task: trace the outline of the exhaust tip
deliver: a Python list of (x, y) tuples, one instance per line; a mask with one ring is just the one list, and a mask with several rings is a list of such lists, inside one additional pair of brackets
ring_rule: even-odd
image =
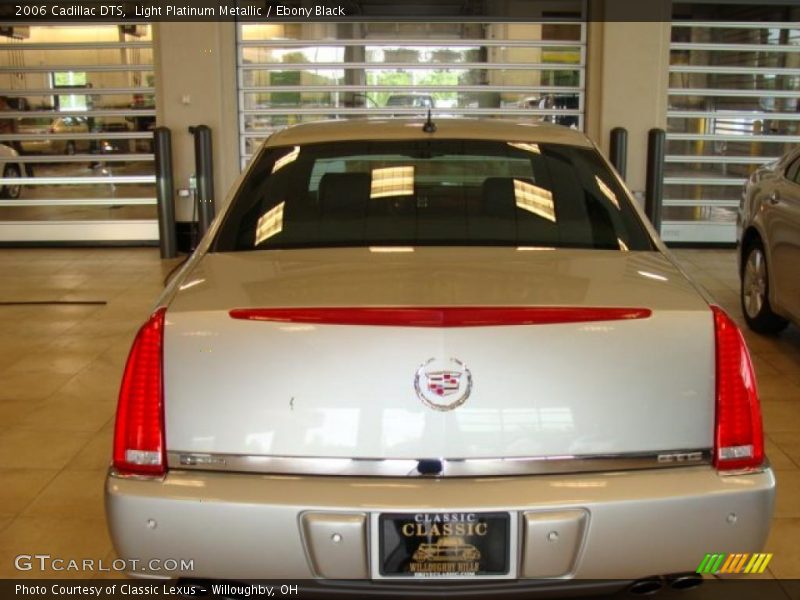
[(629, 593), (639, 596), (644, 596), (656, 594), (664, 588), (664, 581), (659, 577), (652, 577), (650, 578), (640, 579), (631, 584), (628, 589)]
[(688, 590), (693, 589), (703, 584), (704, 580), (700, 574), (690, 572), (688, 573), (673, 574), (667, 576), (667, 583), (672, 590)]

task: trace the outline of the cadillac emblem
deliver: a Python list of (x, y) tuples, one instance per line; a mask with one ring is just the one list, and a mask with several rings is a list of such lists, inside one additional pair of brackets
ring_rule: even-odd
[(444, 359), (431, 358), (419, 367), (415, 376), (414, 385), (417, 395), (425, 405), (435, 410), (442, 411), (452, 410), (463, 404), (470, 395), (472, 386), (472, 378), (471, 373), (464, 363), (454, 358)]

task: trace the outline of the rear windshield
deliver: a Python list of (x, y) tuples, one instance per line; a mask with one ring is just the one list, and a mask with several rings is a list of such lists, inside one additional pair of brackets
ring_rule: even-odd
[(420, 245), (550, 247), (652, 250), (651, 240), (629, 204), (628, 196), (594, 150), (560, 145), (463, 140), (336, 142), (261, 150), (226, 214), (213, 246), (217, 252), (261, 249), (396, 245), (416, 246)]

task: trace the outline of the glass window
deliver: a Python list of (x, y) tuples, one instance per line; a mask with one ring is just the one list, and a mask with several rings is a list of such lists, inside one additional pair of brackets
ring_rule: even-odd
[(672, 4), (673, 18), (671, 34), (667, 122), (667, 140), (662, 237), (667, 241), (696, 242), (733, 242), (736, 238), (735, 223), (743, 184), (754, 170), (791, 150), (800, 140), (800, 62), (800, 25), (788, 6), (764, 4), (734, 7), (731, 2), (703, 3), (677, 1)]
[[(85, 72), (56, 72), (52, 73), (52, 84), (55, 89), (64, 88), (87, 87), (87, 76)], [(85, 95), (68, 94), (56, 96), (56, 105), (60, 111), (67, 111), (88, 110), (91, 97)]]
[(384, 118), (419, 116), (432, 108), (438, 115), (523, 118), (541, 120), (581, 129), (583, 125), (586, 54), (586, 33), (582, 2), (560, 2), (555, 14), (553, 2), (514, 2), (514, 22), (374, 23), (240, 23), (238, 30), (238, 57), (242, 166), (248, 162), (264, 137), (285, 126), (308, 121), (376, 116)]
[(233, 200), (213, 247), (218, 252), (256, 249), (388, 245), (492, 245), (647, 250), (652, 249), (649, 237), (630, 205), (629, 197), (594, 150), (556, 145), (469, 140), (340, 142), (265, 149)]
[[(31, 241), (157, 240), (156, 203), (152, 130), (155, 120), (155, 95), (151, 26), (95, 23), (87, 24), (30, 25), (23, 39), (0, 38), (0, 145), (6, 146), (0, 170), (0, 233), (3, 239)], [(14, 182), (20, 177), (26, 178), (22, 185)]]

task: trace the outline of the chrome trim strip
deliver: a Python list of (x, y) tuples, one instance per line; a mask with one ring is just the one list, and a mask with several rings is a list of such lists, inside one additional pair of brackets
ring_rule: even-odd
[[(172, 451), (167, 454), (168, 468), (194, 470), (271, 474), (366, 477), (482, 477), (601, 472), (665, 468), (711, 464), (711, 449), (690, 449), (673, 451), (605, 455), (456, 459), (360, 459), (317, 457), (264, 456), (214, 453), (215, 454)], [(435, 468), (439, 462), (442, 469), (431, 475), (432, 462)], [(424, 462), (425, 475), (417, 468)]]
[(165, 479), (165, 475), (152, 475), (132, 474), (122, 473), (112, 466), (108, 468), (107, 473), (108, 477), (116, 479), (127, 479), (141, 481), (162, 481)]

